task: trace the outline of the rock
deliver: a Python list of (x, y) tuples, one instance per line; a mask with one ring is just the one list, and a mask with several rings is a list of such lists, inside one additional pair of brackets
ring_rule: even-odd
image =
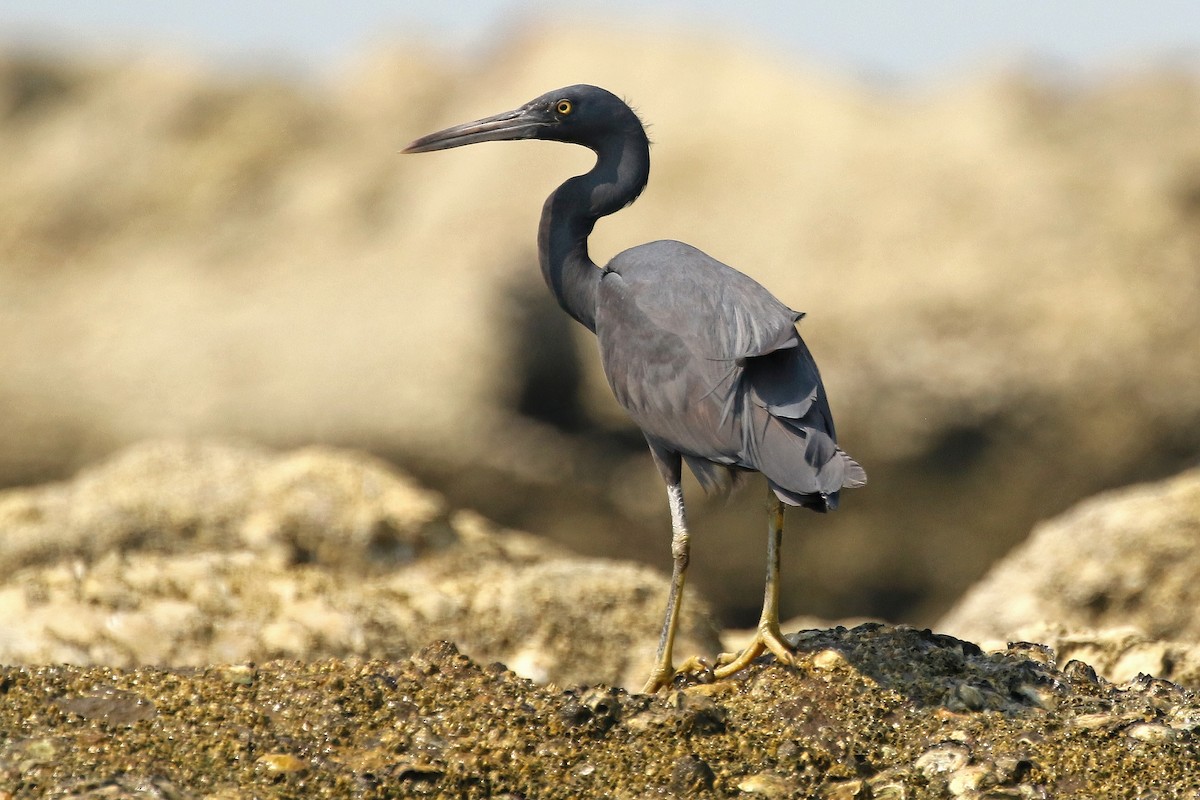
[(1200, 469), (1192, 469), (1165, 481), (1110, 492), (1086, 501), (1061, 516), (1038, 525), (1024, 543), (1000, 562), (937, 624), (952, 634), (982, 641), (1000, 639), (1046, 641), (1045, 634), (1129, 629), (1142, 637), (1137, 643), (1140, 659), (1153, 658), (1147, 650), (1150, 640), (1186, 642), (1200, 643), (1200, 564)]
[[(66, 483), (0, 494), (0, 557), (6, 576), (0, 584), (0, 662), (179, 666), (289, 658), (403, 658), (434, 639), (450, 638), (479, 660), (500, 660), (539, 680), (570, 683), (602, 681), (639, 687), (650, 671), (668, 584), (662, 575), (639, 565), (581, 558), (526, 534), (500, 530), (475, 514), (447, 510), (443, 499), (373, 458), (347, 451), (313, 448), (283, 454), (221, 443), (156, 442), (135, 446)], [(718, 646), (700, 599), (686, 606), (679, 652), (712, 655)]]
[(301, 449), (280, 457), (260, 447), (199, 441), (167, 440), (140, 443), (81, 473), (69, 483), (0, 492), (0, 573), (9, 573), (23, 566), (81, 559), (95, 561), (112, 552), (134, 550), (164, 552), (250, 549), (280, 564), (317, 562), (329, 567), (373, 571), (400, 565), (453, 544), (444, 500), (375, 458), (327, 448)]
[[(1165, 641), (1153, 638), (1133, 628), (1093, 630), (1070, 630), (1055, 625), (1034, 625), (1016, 631), (1020, 638), (1041, 640), (1051, 655), (1048, 663), (1057, 663), (1065, 671), (1082, 670), (1119, 684), (1128, 683), (1143, 674), (1164, 679), (1192, 688), (1200, 688), (1200, 642)], [(992, 652), (1006, 651), (1028, 653), (1021, 646), (1024, 642), (1006, 645), (1000, 641), (984, 641), (981, 646)]]
[[(795, 669), (764, 658), (727, 682), (690, 684), (653, 697), (596, 686), (566, 690), (538, 686), (499, 667), (481, 667), (447, 644), (430, 645), (406, 659), (260, 663), (248, 684), (228, 681), (221, 668), (178, 670), (55, 666), (1, 667), (0, 782), (17, 796), (64, 796), (86, 787), (100, 796), (347, 797), (411, 796), (541, 798), (688, 796), (865, 798), (1122, 796), (1129, 787), (1153, 786), (1165, 797), (1190, 797), (1200, 791), (1200, 777), (1194, 767), (1194, 737), (1170, 725), (1173, 720), (1200, 717), (1196, 695), (1162, 681), (1096, 685), (1016, 654), (985, 654), (969, 643), (910, 628), (868, 625), (821, 632), (801, 649)], [(1006, 692), (1001, 709), (976, 712), (951, 711), (941, 700), (950, 681), (1007, 687), (1034, 682), (1062, 700), (1050, 709)], [(59, 697), (143, 698), (158, 714), (113, 723), (61, 710)], [(686, 708), (695, 697), (727, 722), (717, 727), (692, 725)], [(813, 654), (840, 651), (854, 668), (822, 671), (810, 663)]]

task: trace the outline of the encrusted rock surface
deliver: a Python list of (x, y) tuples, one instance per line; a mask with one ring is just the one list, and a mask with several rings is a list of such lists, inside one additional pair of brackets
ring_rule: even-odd
[(184, 670), (49, 666), (0, 668), (0, 789), (10, 797), (242, 798), (247, 797), (639, 798), (665, 796), (707, 798), (991, 798), (1125, 797), (1188, 798), (1200, 791), (1200, 699), (1165, 680), (1139, 679), (1120, 686), (1107, 683), (1078, 661), (1057, 667), (1043, 650), (985, 654), (972, 644), (923, 631), (870, 624), (856, 628), (802, 632), (792, 637), (801, 654), (796, 669), (781, 668), (768, 658), (724, 682), (680, 681), (676, 689), (650, 697), (597, 686), (560, 689), (538, 686), (498, 666), (480, 667), (447, 644), (432, 645), (404, 661), (277, 662)]
[[(1026, 642), (1037, 642), (1053, 651), (1059, 661), (1076, 660), (1085, 662), (1110, 681), (1121, 683), (1135, 679), (1140, 674), (1169, 680), (1193, 689), (1200, 688), (1200, 642), (1156, 639), (1130, 627), (1098, 630), (1068, 630), (1061, 626), (1044, 625), (1025, 628), (1017, 639)], [(980, 644), (985, 649), (1003, 649), (1006, 643), (985, 641)]]

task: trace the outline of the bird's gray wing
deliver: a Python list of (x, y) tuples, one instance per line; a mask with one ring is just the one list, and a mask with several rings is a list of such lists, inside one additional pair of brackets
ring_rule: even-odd
[[(733, 414), (741, 390), (750, 389), (757, 404), (780, 416), (799, 420), (822, 394), (820, 378), (814, 362), (796, 332), (795, 323), (803, 316), (782, 303), (757, 282), (686, 244), (663, 240), (627, 250), (614, 259), (607, 269), (620, 277), (621, 302), (627, 306), (620, 326), (641, 336), (653, 335), (671, 338), (651, 354), (638, 354), (656, 360), (666, 356), (688, 370), (692, 380), (705, 385), (691, 388), (688, 401), (711, 400), (719, 406), (723, 420)], [(750, 362), (781, 350), (798, 350), (799, 359), (772, 359), (757, 365)], [(749, 382), (742, 380), (748, 368), (758, 378)]]
[(620, 274), (645, 318), (659, 329), (674, 332), (697, 357), (730, 361), (764, 354), (783, 347), (791, 347), (795, 324), (803, 315), (787, 307), (756, 281), (689, 245), (674, 241), (658, 241), (626, 250), (612, 260), (606, 270)]
[(617, 397), (645, 433), (683, 454), (703, 484), (721, 483), (709, 464), (762, 471), (787, 502), (833, 507), (838, 489), (865, 481), (863, 470), (836, 446), (831, 413), (816, 365), (794, 326), (802, 315), (785, 306), (757, 282), (691, 247), (677, 242), (656, 242), (626, 251), (612, 261), (601, 280), (598, 333), (606, 373)]

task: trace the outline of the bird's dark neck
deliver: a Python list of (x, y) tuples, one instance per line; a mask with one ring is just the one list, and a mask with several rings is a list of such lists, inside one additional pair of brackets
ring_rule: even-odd
[(649, 171), (649, 144), (641, 125), (635, 119), (623, 137), (614, 139), (594, 148), (597, 154), (597, 164), (586, 174), (569, 179), (550, 195), (543, 208), (538, 237), (539, 258), (544, 278), (559, 304), (573, 317), (595, 333), (596, 297), (601, 271), (588, 255), (587, 240), (598, 218), (619, 210), (635, 200), (647, 183)]

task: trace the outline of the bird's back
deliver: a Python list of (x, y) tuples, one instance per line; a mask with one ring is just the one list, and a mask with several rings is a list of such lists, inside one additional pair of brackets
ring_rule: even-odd
[(782, 501), (825, 511), (835, 506), (839, 489), (865, 484), (864, 470), (837, 447), (832, 417), (816, 364), (794, 326), (800, 317), (752, 279), (686, 244), (660, 240), (622, 252), (605, 267), (597, 297), (597, 333), (604, 369), (617, 399), (649, 438), (683, 455), (706, 489), (720, 486), (732, 470), (762, 471)]

